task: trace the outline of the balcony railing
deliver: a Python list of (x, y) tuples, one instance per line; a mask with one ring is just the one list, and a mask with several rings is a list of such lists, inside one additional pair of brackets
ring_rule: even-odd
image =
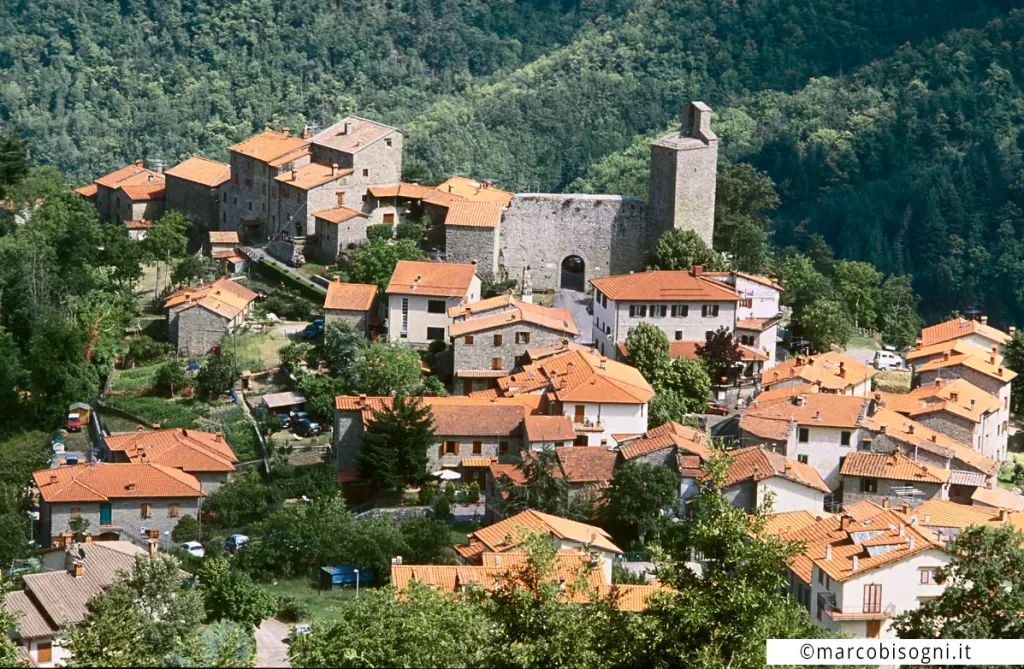
[(889, 619), (895, 612), (895, 603), (889, 603), (886, 607), (882, 608), (881, 604), (865, 604), (860, 611), (851, 611), (845, 612), (834, 604), (834, 595), (827, 596), (823, 593), (818, 594), (818, 605), (821, 611), (835, 621), (880, 620)]
[(603, 432), (605, 429), (605, 423), (601, 420), (594, 420), (586, 418), (582, 421), (574, 419), (573, 427), (577, 433), (596, 432)]

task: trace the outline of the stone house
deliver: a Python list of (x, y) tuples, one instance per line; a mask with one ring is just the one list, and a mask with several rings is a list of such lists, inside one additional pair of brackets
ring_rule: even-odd
[(986, 488), (980, 488), (976, 489), (971, 499), (972, 506), (986, 508), (1004, 509), (1017, 513), (1024, 511), (1024, 496), (1002, 488), (997, 487), (992, 489)]
[(619, 460), (618, 466), (630, 462), (640, 462), (672, 469), (680, 475), (680, 512), (684, 511), (687, 500), (698, 493), (701, 480), (704, 474), (704, 466), (712, 454), (710, 437), (707, 433), (691, 428), (686, 427), (676, 422), (670, 422), (652, 429), (642, 434), (613, 435), (616, 441), (616, 450)]
[(378, 304), (377, 300), (378, 290), (376, 285), (341, 283), (337, 276), (328, 288), (324, 304), (324, 313), (325, 323), (338, 322), (345, 322), (366, 337), (370, 336), (371, 328), (379, 324), (379, 319), (377, 315)]
[(466, 395), (478, 390), (484, 390), (495, 379), (505, 375), (528, 361), (527, 350), (532, 347), (554, 345), (564, 337), (574, 338), (579, 334), (570, 312), (566, 309), (547, 307), (520, 301), (507, 294), (478, 302), (449, 308), (448, 315), (455, 321), (448, 327), (453, 347), (456, 392)]
[(809, 385), (817, 386), (817, 392), (866, 397), (870, 394), (871, 380), (877, 371), (836, 351), (806, 356), (798, 357), (776, 365), (762, 374), (761, 385), (766, 390), (778, 390)]
[(125, 231), (130, 240), (137, 241), (142, 241), (146, 239), (148, 231), (152, 229), (153, 225), (152, 221), (130, 221), (124, 221)]
[(782, 512), (804, 510), (817, 513), (824, 510), (824, 498), (832, 492), (814, 468), (809, 465), (771, 451), (762, 446), (752, 446), (728, 452), (731, 459), (722, 494), (735, 507), (753, 511), (763, 503), (770, 494), (773, 498), (773, 511)]
[(369, 195), (369, 187), (400, 182), (402, 169), (403, 133), (395, 128), (367, 119), (356, 116), (348, 116), (312, 137), (310, 141), (312, 160), (327, 165), (337, 164), (342, 171), (351, 171), (339, 191), (334, 206), (345, 206), (370, 214), (372, 222), (388, 222), (383, 219), (384, 213), (374, 213), (375, 198)]
[(568, 347), (541, 347), (545, 351), (528, 351), (531, 361), (519, 371), (497, 379), (498, 388), (473, 393), (471, 397), (520, 397), (534, 395), (544, 397), (550, 408), (549, 415), (565, 415), (572, 419), (577, 445), (612, 446), (615, 434), (639, 435), (647, 431), (647, 406), (655, 391), (635, 368), (610, 360), (591, 351)]
[(284, 233), (298, 237), (317, 236), (316, 212), (345, 206), (348, 201), (346, 194), (352, 172), (351, 168), (340, 168), (337, 163), (329, 164), (312, 162), (300, 167), (295, 167), (275, 177), (271, 187), (271, 218), (272, 224), (269, 235)]
[(855, 452), (846, 457), (841, 468), (844, 506), (865, 500), (878, 504), (892, 500), (906, 500), (916, 504), (935, 498), (948, 499), (950, 471), (907, 458), (898, 448), (891, 453)]
[(950, 558), (931, 532), (919, 529), (902, 514), (861, 501), (842, 514), (830, 516), (793, 530), (780, 532), (781, 539), (804, 542), (805, 550), (795, 557), (789, 568), (789, 595), (806, 608), (812, 621), (827, 630), (857, 638), (894, 638), (895, 634), (890, 625), (893, 616), (917, 609), (923, 600), (941, 595), (945, 587), (935, 581), (935, 571), (949, 562)]
[(180, 212), (189, 218), (197, 231), (209, 231), (217, 229), (220, 219), (220, 187), (230, 180), (230, 168), (229, 164), (194, 156), (163, 172), (166, 182), (166, 209)]
[(181, 470), (195, 477), (199, 483), (204, 494), (211, 494), (233, 476), (238, 460), (221, 432), (212, 433), (180, 428), (152, 431), (145, 431), (141, 427), (137, 432), (111, 435), (104, 438), (101, 450), (105, 461), (113, 463), (148, 463)]
[(226, 254), (234, 254), (240, 242), (238, 232), (234, 230), (226, 231), (210, 231), (208, 234), (208, 249), (212, 258), (222, 257)]
[(976, 320), (969, 320), (961, 318), (956, 318), (922, 329), (920, 341), (922, 347), (930, 347), (934, 345), (959, 341), (971, 344), (985, 351), (989, 351), (993, 345), (998, 347), (998, 354), (1003, 354), (1003, 348), (1013, 336), (1015, 330), (1011, 326), (1009, 334), (988, 325), (986, 316), (982, 315)]
[(148, 530), (171, 531), (183, 515), (188, 514), (197, 517), (203, 495), (202, 486), (196, 477), (177, 468), (148, 462), (112, 463), (98, 462), (33, 472), (34, 483), (40, 492), (40, 532), (50, 546), (61, 541), (60, 535), (68, 530), (71, 518), (82, 517), (88, 520), (90, 531), (100, 539), (124, 539), (136, 541)]
[(23, 576), (24, 589), (10, 591), (4, 596), (3, 607), (6, 612), (19, 614), (17, 634), (11, 635), (28, 659), (28, 667), (52, 667), (65, 666), (72, 654), (64, 643), (64, 634), (68, 627), (82, 622), (88, 613), (87, 602), (114, 583), (122, 573), (133, 573), (138, 556), (149, 555), (147, 551), (128, 541), (103, 541), (80, 544), (71, 542), (68, 537), (68, 544), (41, 552), (44, 571)]
[(145, 181), (137, 183), (122, 183), (118, 189), (114, 191), (112, 209), (116, 214), (116, 221), (124, 222), (131, 221), (154, 221), (160, 218), (165, 210), (165, 184), (164, 177), (160, 174), (148, 174)]
[(332, 264), (336, 262), (342, 249), (361, 246), (365, 245), (368, 241), (366, 230), (371, 220), (368, 214), (348, 207), (339, 206), (314, 213), (315, 227), (318, 232), (318, 255), (325, 262)]
[(911, 510), (910, 504), (903, 504), (901, 511), (908, 523), (927, 529), (934, 533), (942, 543), (957, 537), (965, 528), (972, 526), (988, 526), (993, 528), (1008, 525), (1018, 532), (1024, 529), (1024, 513), (1016, 512), (1009, 508), (984, 505), (967, 505), (937, 498), (933, 498)]
[(573, 427), (572, 419), (563, 415), (531, 415), (526, 416), (524, 420), (524, 449), (533, 452), (572, 445), (577, 437)]
[(452, 321), (448, 314), (449, 309), (464, 303), (472, 303), (480, 300), (481, 282), (476, 273), (476, 265), (469, 264), (399, 261), (385, 291), (389, 297), (388, 316), (388, 332), (391, 341), (402, 340), (414, 346), (425, 347), (434, 341), (448, 342), (449, 337), (448, 328)]
[[(164, 177), (160, 172), (146, 169), (140, 159), (135, 163), (98, 178), (92, 184), (75, 189), (76, 192), (95, 203), (101, 223), (119, 223), (136, 220), (156, 220), (163, 212), (164, 196), (163, 191)], [(120, 192), (123, 186), (138, 186), (142, 188), (131, 190), (131, 194)], [(138, 206), (133, 205), (132, 195), (138, 198)]]
[(653, 324), (663, 331), (671, 342), (688, 342), (703, 343), (710, 335), (723, 326), (731, 332), (735, 329), (737, 303), (742, 299), (732, 287), (704, 276), (700, 267), (690, 271), (652, 271), (593, 279), (589, 282), (594, 286), (593, 323), (594, 341), (599, 352), (613, 359), (621, 358), (620, 343), (624, 343), (631, 328), (642, 322)]
[(164, 303), (164, 309), (167, 315), (168, 340), (175, 345), (178, 351), (184, 351), (191, 355), (205, 354), (211, 347), (219, 345), (222, 338), (232, 328), (243, 324), (258, 295), (238, 282), (225, 278), (207, 285), (176, 290), (167, 297)]
[[(491, 200), (465, 200), (452, 202), (448, 205), (444, 223), (446, 249), (453, 249), (445, 258), (451, 262), (476, 262), (480, 273), (487, 276), (496, 275), (499, 265), (498, 247), (495, 241), (503, 210), (507, 203), (503, 197), (497, 201)], [(506, 194), (484, 185), (484, 190), (491, 194)], [(512, 194), (507, 194), (510, 200)]]
[(372, 223), (389, 223), (396, 224), (402, 220), (418, 219), (424, 216), (423, 199), (438, 192), (435, 188), (402, 182), (383, 186), (372, 186), (368, 189), (371, 205), (370, 219)]

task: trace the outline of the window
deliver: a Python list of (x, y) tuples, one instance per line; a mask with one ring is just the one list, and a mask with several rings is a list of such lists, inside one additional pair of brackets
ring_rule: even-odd
[(168, 509), (168, 516), (173, 518), (179, 516), (180, 508), (179, 504), (175, 503), (170, 503)]
[(809, 428), (799, 428), (798, 433), (798, 441), (801, 443), (809, 443)]
[(253, 203), (254, 202), (250, 201), (248, 203), (248, 208), (251, 212), (253, 209)]
[(681, 341), (683, 337), (683, 332), (681, 331), (675, 331), (675, 340), (677, 341)]
[(492, 358), (492, 370), (503, 370), (503, 358), (499, 357), (494, 357), (496, 358)]
[(444, 441), (443, 444), (443, 449), (442, 454), (448, 454), (459, 455), (459, 443), (456, 441)]
[(222, 200), (225, 204), (227, 201), (227, 194), (225, 191), (223, 194)]
[(478, 441), (473, 441), (472, 452), (474, 455), (478, 455), (482, 454), (482, 442)]
[(799, 454), (797, 457), (798, 462), (805, 464), (809, 463), (808, 462), (808, 455), (806, 454)]
[(384, 213), (383, 216), (383, 224), (394, 224), (395, 213)]
[(862, 439), (859, 446), (859, 451), (871, 451), (872, 444), (872, 440), (868, 439)]
[(233, 196), (232, 201), (233, 199), (233, 205), (236, 205), (237, 207), (237, 196)]
[(630, 305), (629, 309), (629, 313), (630, 317), (646, 317), (647, 313), (647, 305)]
[(441, 314), (446, 313), (446, 305), (445, 301), (441, 300), (428, 300), (428, 313)]
[(400, 337), (408, 337), (408, 317), (409, 307), (408, 298), (402, 298), (401, 305), (401, 318)]
[(516, 344), (530, 344), (530, 332), (517, 332), (515, 336), (516, 338)]
[(81, 513), (81, 512), (80, 508), (71, 508), (71, 516), (72, 518), (76, 518), (80, 517)]
[(861, 477), (860, 489), (861, 493), (877, 493), (877, 479), (872, 477)]
[(497, 334), (493, 336), (493, 344), (495, 347), (500, 346), (503, 344), (503, 335), (499, 334)]
[(671, 312), (671, 317), (682, 317), (684, 318), (688, 316), (688, 305), (672, 305)]
[(464, 339), (464, 344), (469, 346), (473, 345), (475, 340), (473, 335), (467, 335)]
[(574, 405), (574, 423), (583, 423), (585, 419), (585, 405)]
[(573, 446), (588, 446), (588, 439), (587, 435), (579, 435), (573, 442)]
[(851, 442), (851, 431), (841, 431), (841, 446), (849, 446)]
[(742, 345), (751, 346), (755, 345), (755, 340), (754, 336), (750, 335), (740, 335), (740, 342)]
[(363, 195), (362, 193), (361, 201), (365, 203), (367, 200), (368, 195), (365, 193)]
[(500, 441), (499, 444), (499, 450), (498, 448), (499, 455), (503, 455), (508, 452), (509, 442), (507, 441)]
[(37, 663), (50, 663), (53, 661), (52, 652), (52, 641), (42, 641), (37, 644)]
[(238, 185), (239, 183), (239, 177), (236, 173), (233, 178), (234, 184)]
[(444, 340), (445, 336), (445, 329), (442, 327), (427, 327), (427, 339), (431, 341), (435, 341)]
[(742, 300), (741, 306), (747, 308), (752, 308), (753, 304), (753, 299), (751, 298), (746, 298)]
[(816, 568), (818, 573), (818, 582), (820, 585), (824, 585), (824, 573), (820, 568)]
[(935, 568), (920, 568), (920, 584), (924, 585), (935, 584)]
[(249, 188), (253, 187), (252, 186), (252, 180), (247, 178), (245, 181), (245, 185)]
[(607, 296), (603, 294), (602, 293), (601, 299), (602, 307), (608, 308), (607, 307)]
[(709, 305), (702, 305), (702, 317), (718, 317), (719, 313), (719, 305), (715, 304)]
[(881, 613), (882, 584), (869, 584), (864, 586), (863, 613)]
[(301, 191), (297, 189), (296, 188), (295, 197), (296, 202), (301, 202)]
[(225, 223), (226, 223), (226, 212), (222, 212), (222, 222)]
[(368, 177), (369, 175), (369, 170), (367, 169), (363, 169), (362, 172), (362, 176), (364, 177)]
[(385, 141), (385, 145), (390, 148), (391, 146), (392, 148), (392, 139), (390, 138), (386, 138)]
[(148, 503), (143, 503), (141, 506), (141, 518), (149, 518), (151, 515), (151, 505)]

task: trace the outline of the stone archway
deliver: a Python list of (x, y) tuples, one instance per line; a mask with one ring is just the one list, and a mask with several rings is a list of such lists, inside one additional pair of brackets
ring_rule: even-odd
[(586, 292), (586, 264), (583, 258), (578, 255), (572, 254), (565, 257), (561, 263), (561, 269), (560, 286), (562, 290), (572, 290), (580, 292)]

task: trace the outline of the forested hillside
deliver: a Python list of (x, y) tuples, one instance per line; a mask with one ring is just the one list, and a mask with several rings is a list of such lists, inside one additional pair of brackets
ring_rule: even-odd
[(717, 106), (748, 90), (796, 90), (810, 77), (852, 68), (889, 53), (900, 44), (987, 20), (1003, 11), (1003, 2), (932, 0), (837, 2), (833, 0), (757, 0), (741, 3), (695, 0), (530, 0), (413, 0), (401, 3), (326, 0), (160, 1), (35, 3), (22, 0), (0, 4), (0, 122), (13, 123), (30, 139), (36, 159), (58, 166), (72, 181), (83, 182), (130, 159), (160, 157), (171, 163), (193, 153), (223, 158), (225, 146), (267, 125), (325, 124), (348, 112), (383, 118), (407, 130), (410, 167), (422, 176), (438, 178), (460, 171), (491, 178), (507, 188), (559, 190), (584, 173), (593, 161), (627, 146), (634, 136), (665, 125), (686, 98), (699, 97)]

